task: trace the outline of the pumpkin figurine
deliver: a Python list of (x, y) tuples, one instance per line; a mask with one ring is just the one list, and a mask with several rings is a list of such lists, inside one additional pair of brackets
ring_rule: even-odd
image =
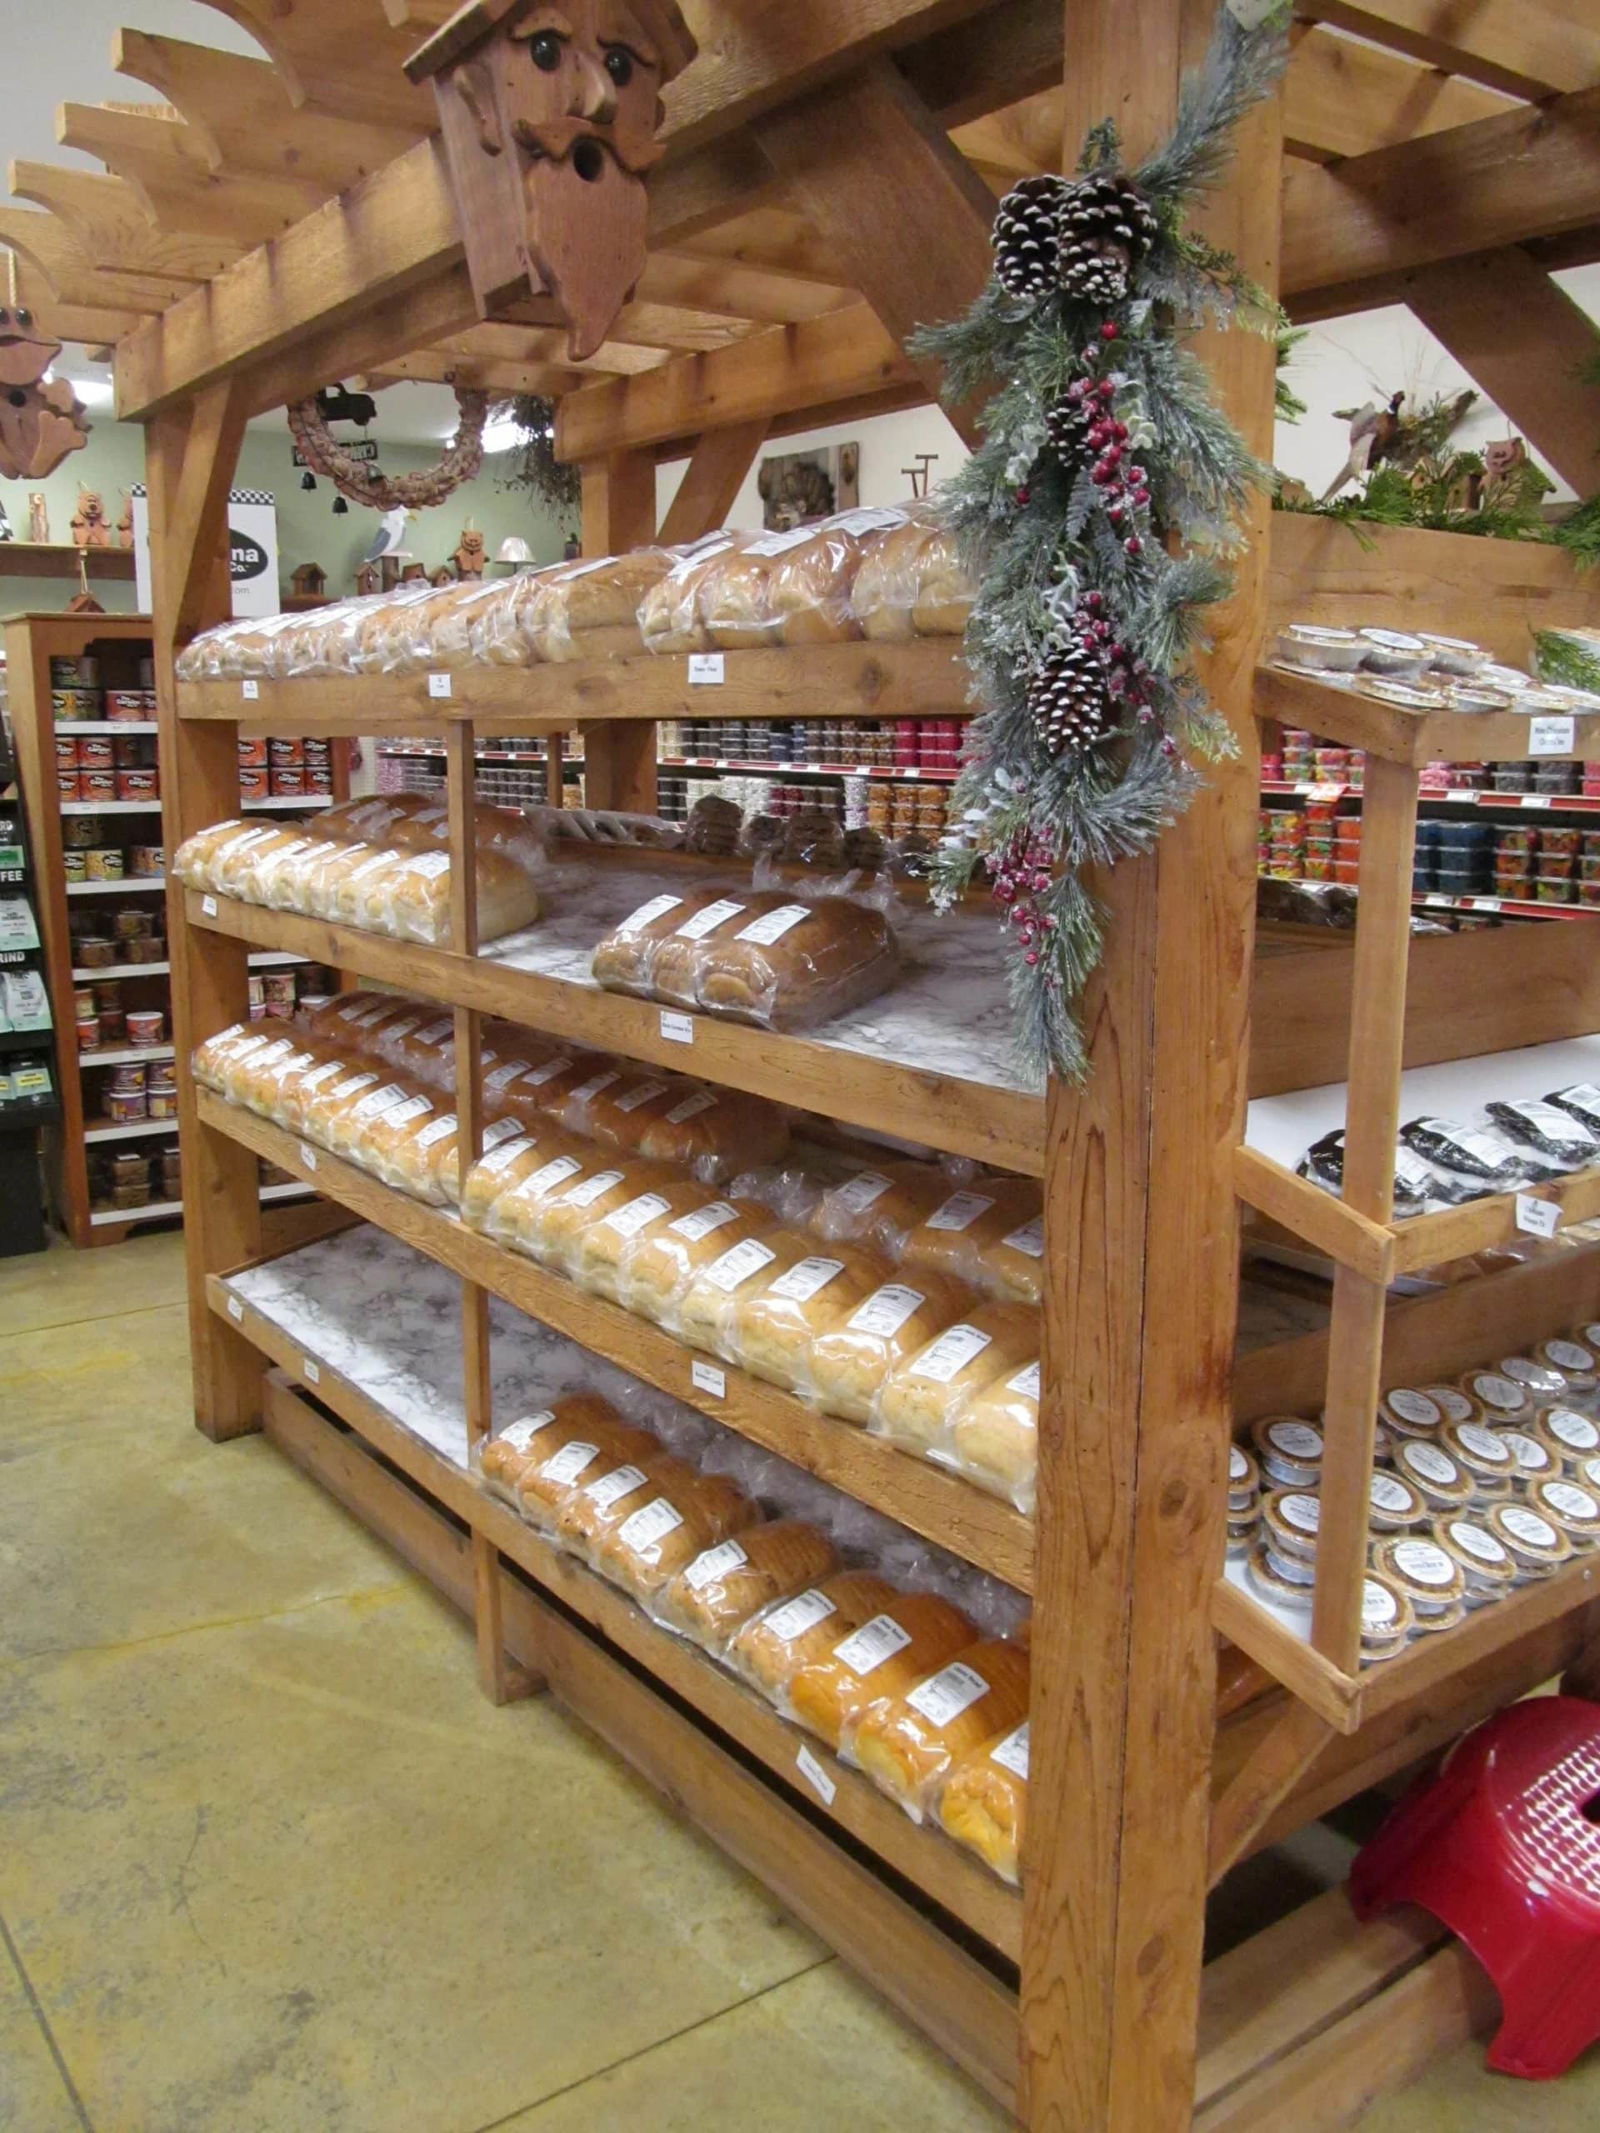
[(30, 309), (14, 305), (0, 306), (0, 474), (11, 479), (40, 479), (52, 472), (70, 452), (86, 444), (89, 430), (86, 412), (66, 380), (41, 381), (62, 350), (62, 344), (39, 330)]

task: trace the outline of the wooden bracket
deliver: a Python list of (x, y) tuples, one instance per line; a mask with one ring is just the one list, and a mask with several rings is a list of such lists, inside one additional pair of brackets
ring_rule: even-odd
[(677, 492), (661, 524), (659, 539), (666, 546), (692, 541), (723, 526), (768, 434), (769, 424), (763, 416), (725, 429), (707, 431), (697, 441)]
[(1247, 1853), (1254, 1836), (1335, 1735), (1335, 1730), (1324, 1717), (1296, 1699), (1290, 1699), (1277, 1721), (1213, 1806), (1208, 1861), (1208, 1885), (1213, 1886)]

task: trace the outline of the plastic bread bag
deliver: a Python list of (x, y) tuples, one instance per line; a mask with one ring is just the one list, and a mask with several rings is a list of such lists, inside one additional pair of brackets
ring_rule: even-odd
[(522, 1506), (516, 1485), (552, 1452), (563, 1433), (576, 1434), (598, 1423), (607, 1428), (620, 1420), (608, 1402), (593, 1394), (579, 1393), (554, 1399), (550, 1405), (516, 1417), (498, 1428), (475, 1448), (472, 1463), (488, 1492), (521, 1513)]
[(400, 1084), (407, 1091), (400, 1103), (387, 1106), (351, 1129), (352, 1155), (359, 1166), (389, 1185), (431, 1205), (445, 1205), (448, 1198), (432, 1157), (435, 1143), (422, 1141), (422, 1135), (446, 1110), (449, 1102), (437, 1091), (427, 1090), (408, 1078)]
[(907, 1160), (886, 1162), (856, 1172), (826, 1191), (809, 1226), (824, 1243), (858, 1243), (875, 1248), (898, 1260), (908, 1234), (951, 1195), (953, 1181), (935, 1164)]
[(602, 1150), (587, 1151), (584, 1171), (554, 1193), (531, 1204), (521, 1233), (510, 1241), (548, 1268), (575, 1279), (585, 1230), (630, 1201), (671, 1188), (676, 1181), (662, 1167)]
[[(603, 989), (654, 998), (654, 962), (660, 947), (671, 939), (694, 941), (696, 935), (681, 936), (680, 928), (714, 909), (713, 927), (733, 914), (723, 908), (731, 893), (723, 886), (685, 884), (651, 897), (603, 938), (594, 951), (591, 975)], [(683, 985), (680, 1004), (693, 1005), (693, 976)], [(680, 965), (684, 959), (680, 947), (676, 960)]]
[(277, 1122), (298, 1137), (313, 1138), (309, 1122), (336, 1083), (353, 1070), (353, 1054), (325, 1040), (313, 1038), (304, 1047), (312, 1058), (303, 1068), (286, 1068), (276, 1078)]
[(1536, 1100), (1491, 1101), (1485, 1108), (1492, 1123), (1512, 1143), (1565, 1170), (1576, 1170), (1600, 1161), (1600, 1137), (1563, 1106)]
[(282, 907), (338, 923), (342, 916), (341, 902), (349, 876), (364, 868), (369, 872), (392, 861), (395, 856), (388, 848), (365, 840), (351, 839), (332, 844), (326, 853), (309, 854), (286, 886), (293, 900), (284, 902)]
[(829, 1577), (841, 1567), (831, 1540), (815, 1526), (798, 1519), (779, 1519), (750, 1525), (739, 1534), (702, 1550), (654, 1595), (653, 1616), (712, 1655), (719, 1655), (736, 1632), (755, 1614)]
[[(428, 1165), (429, 1190), (418, 1189), (418, 1196), (429, 1198), (437, 1204), (459, 1206), (463, 1184), (463, 1148), (459, 1116), (453, 1111), (440, 1111), (439, 1115), (425, 1122), (416, 1136), (413, 1146), (417, 1161)], [(482, 1127), (479, 1160), (494, 1153), (499, 1147), (521, 1134), (517, 1120), (493, 1119)], [(474, 1166), (466, 1165), (468, 1176)]]
[(651, 653), (687, 653), (707, 650), (711, 644), (700, 615), (699, 594), (703, 577), (718, 559), (734, 548), (746, 537), (721, 530), (674, 552), (668, 570), (643, 595), (637, 617), (644, 648)]
[(298, 1048), (294, 1037), (279, 1029), (275, 1033), (265, 1034), (259, 1046), (239, 1045), (213, 1055), (212, 1063), (217, 1074), (220, 1093), (231, 1103), (249, 1109), (255, 1109), (258, 1091), (266, 1087), (266, 1078), (274, 1067)]
[(977, 1641), (972, 1623), (948, 1601), (930, 1591), (897, 1592), (878, 1613), (836, 1642), (826, 1657), (809, 1661), (794, 1674), (787, 1686), (788, 1708), (795, 1720), (848, 1760), (852, 1759), (855, 1728), (876, 1703), (902, 1695)]
[[(370, 929), (431, 946), (449, 942), (452, 919), (450, 854), (441, 850), (399, 852), (393, 869), (381, 870), (366, 881)], [(481, 851), (476, 859), (478, 936), (481, 943), (489, 943), (535, 922), (541, 909), (540, 891), (530, 872), (504, 852)]]
[(681, 1339), (681, 1306), (694, 1280), (733, 1246), (761, 1237), (773, 1227), (764, 1210), (746, 1211), (724, 1198), (703, 1203), (646, 1230), (625, 1251), (620, 1268), (618, 1297), (625, 1307)]
[(589, 1172), (601, 1167), (596, 1153), (569, 1142), (558, 1133), (548, 1154), (538, 1136), (534, 1136), (541, 1159), (524, 1168), (518, 1164), (515, 1177), (501, 1183), (500, 1189), (489, 1196), (485, 1181), (479, 1181), (487, 1195), (475, 1224), (484, 1234), (531, 1257), (538, 1257), (546, 1201)]
[(783, 1227), (811, 1229), (829, 1182), (805, 1161), (761, 1164), (738, 1173), (727, 1187), (727, 1196), (744, 1205), (756, 1205), (766, 1209)]
[(759, 1523), (761, 1510), (730, 1478), (683, 1467), (667, 1474), (663, 1462), (652, 1462), (651, 1485), (625, 1518), (605, 1523), (592, 1546), (596, 1569), (647, 1605), (656, 1593), (706, 1549)]
[(362, 1154), (367, 1130), (382, 1114), (405, 1102), (416, 1092), (412, 1084), (373, 1071), (373, 1085), (340, 1097), (336, 1083), (325, 1107), (318, 1107), (312, 1116), (317, 1136), (339, 1156), (359, 1167), (366, 1167)]
[(320, 833), (349, 841), (386, 842), (389, 832), (396, 824), (419, 815), (431, 814), (441, 803), (422, 793), (369, 794), (336, 803), (318, 815), (317, 826)]
[(492, 1236), (497, 1235), (495, 1209), (500, 1199), (557, 1156), (575, 1151), (568, 1137), (544, 1121), (536, 1134), (521, 1129), (508, 1133), (470, 1165), (461, 1185), (459, 1206), (462, 1220), (470, 1227)]
[(435, 597), (435, 589), (424, 579), (369, 600), (344, 603), (336, 626), (343, 644), (337, 662), (339, 670), (361, 674), (394, 673), (402, 662), (407, 615), (421, 603)]
[(1028, 1303), (1037, 1308), (1043, 1303), (1045, 1283), (1044, 1247), (1045, 1242), (1043, 1213), (1034, 1213), (979, 1252), (975, 1280), (978, 1289), (999, 1299)]
[(811, 1370), (811, 1349), (816, 1338), (842, 1323), (888, 1280), (891, 1269), (880, 1256), (853, 1246), (838, 1246), (825, 1253), (812, 1249), (777, 1278), (735, 1297), (726, 1343), (740, 1366), (758, 1377), (814, 1400), (816, 1395)]
[(1039, 1313), (1027, 1305), (990, 1302), (979, 1306), (893, 1368), (881, 1385), (869, 1426), (873, 1432), (923, 1457), (948, 1455), (954, 1414), (970, 1393), (1039, 1359), (1041, 1340)]
[(1024, 1831), (1029, 1763), (1029, 1724), (1026, 1720), (967, 1751), (956, 1760), (939, 1790), (936, 1811), (938, 1823), (952, 1839), (979, 1857), (1000, 1878), (1014, 1887), (1020, 1884), (1020, 1862)]
[(583, 1289), (614, 1303), (622, 1302), (623, 1268), (632, 1246), (656, 1229), (706, 1204), (707, 1190), (691, 1178), (678, 1177), (663, 1169), (655, 1180), (638, 1193), (589, 1224), (577, 1237), (571, 1268), (572, 1277)]
[(603, 1145), (630, 1154), (640, 1149), (652, 1117), (660, 1117), (681, 1099), (681, 1086), (671, 1074), (632, 1067), (630, 1062), (618, 1060), (616, 1078), (608, 1080), (589, 1097), (583, 1107), (584, 1119), (580, 1130)]
[(549, 572), (545, 571), (519, 571), (507, 580), (496, 582), (494, 595), (474, 605), (468, 620), (468, 641), (472, 664), (519, 667), (533, 663), (534, 654), (531, 630), (532, 613), (541, 581)]
[(299, 1116), (299, 1092), (306, 1076), (317, 1070), (342, 1064), (342, 1057), (330, 1044), (293, 1030), (290, 1050), (271, 1059), (260, 1076), (247, 1076), (250, 1108), (287, 1130), (292, 1116)]
[[(213, 852), (208, 869), (217, 892), (239, 900), (265, 902), (274, 878), (270, 861), (282, 858), (289, 846), (301, 847), (288, 863), (289, 878), (298, 881), (311, 861), (312, 849), (323, 841), (296, 830), (263, 825), (260, 829), (218, 843)], [(254, 871), (259, 864), (264, 869), (260, 876)]]
[(852, 586), (852, 604), (863, 634), (871, 641), (909, 642), (915, 635), (914, 614), (921, 586), (920, 560), (935, 538), (936, 526), (930, 514), (925, 510), (902, 516), (898, 525), (867, 537)]
[(964, 1281), (970, 1287), (992, 1293), (998, 1284), (985, 1255), (1041, 1218), (1042, 1194), (1038, 1181), (1010, 1177), (983, 1176), (951, 1192), (906, 1234), (900, 1250), (901, 1263), (909, 1270), (944, 1272)]
[(928, 1346), (943, 1331), (960, 1320), (972, 1301), (961, 1285), (940, 1275), (921, 1275), (915, 1282), (898, 1279), (886, 1283), (845, 1319), (813, 1340), (810, 1357), (811, 1396), (825, 1412), (862, 1424), (871, 1422), (881, 1388), (893, 1369)]
[(640, 1152), (654, 1159), (681, 1164), (707, 1185), (718, 1185), (755, 1167), (777, 1163), (789, 1143), (790, 1114), (781, 1106), (755, 1096), (681, 1079), (675, 1081), (670, 1102), (647, 1113), (638, 1143)]
[(535, 1461), (519, 1475), (515, 1484), (521, 1516), (547, 1536), (556, 1537), (560, 1520), (580, 1486), (626, 1463), (642, 1463), (662, 1454), (654, 1432), (611, 1415), (592, 1414), (571, 1420), (562, 1418), (540, 1438)]
[(768, 601), (780, 641), (790, 646), (855, 640), (863, 635), (862, 623), (852, 595), (870, 540), (904, 524), (904, 513), (890, 509), (861, 509), (840, 514), (807, 531), (798, 541), (790, 535), (768, 584)]
[[(802, 1029), (826, 1022), (877, 996), (894, 982), (900, 963), (898, 941), (890, 921), (877, 905), (843, 895), (820, 895), (805, 901), (782, 889), (738, 899), (748, 907), (732, 921), (706, 924), (696, 944), (701, 951), (692, 973), (694, 1004), (708, 1012), (778, 1030)], [(680, 999), (683, 990), (670, 992), (663, 981), (663, 964), (673, 944), (668, 940), (658, 949), (654, 977), (657, 997)]]
[(737, 1364), (738, 1358), (733, 1345), (734, 1324), (738, 1308), (809, 1255), (812, 1241), (801, 1234), (774, 1228), (763, 1235), (748, 1237), (731, 1246), (694, 1276), (677, 1307), (677, 1336), (687, 1344)]
[(839, 1640), (878, 1614), (897, 1597), (895, 1586), (873, 1571), (846, 1569), (827, 1577), (795, 1596), (758, 1611), (735, 1632), (725, 1649), (728, 1662), (737, 1673), (787, 1715), (788, 1687), (802, 1667), (826, 1660)]
[(454, 1088), (454, 1051), (455, 1019), (453, 1013), (439, 1013), (434, 1002), (416, 1000), (407, 1002), (403, 1014), (382, 1020), (374, 1029), (368, 1051), (430, 1087), (443, 1090)]
[(1041, 1374), (1038, 1360), (1004, 1371), (973, 1391), (954, 1408), (944, 1446), (933, 1454), (988, 1492), (1011, 1502), (1020, 1511), (1031, 1516), (1036, 1504), (1038, 1415)]
[(241, 1050), (258, 1050), (269, 1041), (269, 1032), (247, 1021), (228, 1026), (204, 1040), (191, 1051), (190, 1070), (195, 1082), (226, 1095), (229, 1074), (235, 1057)]
[(592, 1463), (560, 1504), (555, 1517), (555, 1537), (563, 1548), (598, 1571), (600, 1543), (660, 1488), (676, 1485), (680, 1490), (694, 1477), (694, 1466), (656, 1442), (648, 1452), (619, 1456), (609, 1453)]
[(918, 1824), (926, 1819), (946, 1778), (960, 1758), (1025, 1721), (1029, 1710), (1029, 1664), (1027, 1650), (1006, 1641), (978, 1642), (903, 1694), (874, 1702), (858, 1720), (852, 1740), (853, 1761)]
[(673, 558), (663, 549), (647, 548), (614, 557), (578, 561), (558, 566), (543, 577), (529, 623), (536, 657), (546, 662), (605, 661), (633, 656), (645, 649), (639, 619), (642, 602), (673, 567)]
[(780, 559), (790, 546), (809, 537), (806, 533), (771, 533), (745, 538), (710, 562), (698, 577), (696, 597), (699, 616), (711, 645), (724, 650), (750, 649), (778, 642), (778, 621), (770, 602), (771, 584)]
[(294, 870), (307, 854), (328, 841), (319, 838), (296, 825), (290, 825), (240, 848), (226, 864), (227, 893), (243, 901), (259, 905), (269, 904), (271, 882), (280, 869)]
[(173, 855), (171, 870), (186, 886), (202, 891), (219, 889), (216, 868), (221, 859), (243, 839), (255, 840), (267, 834), (269, 826), (230, 819), (195, 833), (182, 843)]
[(506, 1062), (517, 1067), (497, 1083), (497, 1101), (533, 1130), (541, 1120), (562, 1124), (568, 1131), (569, 1101), (571, 1092), (610, 1070), (609, 1055), (571, 1049), (556, 1043), (545, 1056)]
[(1596, 1136), (1600, 1138), (1600, 1086), (1590, 1083), (1579, 1083), (1551, 1092), (1544, 1100), (1550, 1105), (1561, 1109)]

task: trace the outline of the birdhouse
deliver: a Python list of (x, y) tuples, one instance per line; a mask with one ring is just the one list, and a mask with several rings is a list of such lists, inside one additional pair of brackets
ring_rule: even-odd
[(590, 357), (605, 338), (645, 267), (647, 226), (645, 174), (660, 155), (661, 88), (690, 62), (697, 48), (674, 0), (469, 0), (405, 65), (410, 80), (434, 84), (446, 157), (477, 307), (483, 319), (567, 324), (573, 359)]
[(291, 574), (291, 587), (296, 597), (311, 598), (322, 598), (326, 588), (327, 574), (316, 562), (307, 562), (295, 568)]

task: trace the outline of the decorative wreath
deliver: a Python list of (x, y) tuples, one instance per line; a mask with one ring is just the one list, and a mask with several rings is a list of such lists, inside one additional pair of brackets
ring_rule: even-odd
[(315, 396), (288, 406), (287, 419), (296, 445), (310, 469), (330, 480), (348, 499), (380, 510), (429, 508), (444, 501), (453, 491), (480, 471), (483, 455), (483, 433), (490, 403), (487, 392), (455, 388), (460, 423), (442, 458), (436, 466), (389, 478), (375, 465), (358, 461), (332, 435)]

